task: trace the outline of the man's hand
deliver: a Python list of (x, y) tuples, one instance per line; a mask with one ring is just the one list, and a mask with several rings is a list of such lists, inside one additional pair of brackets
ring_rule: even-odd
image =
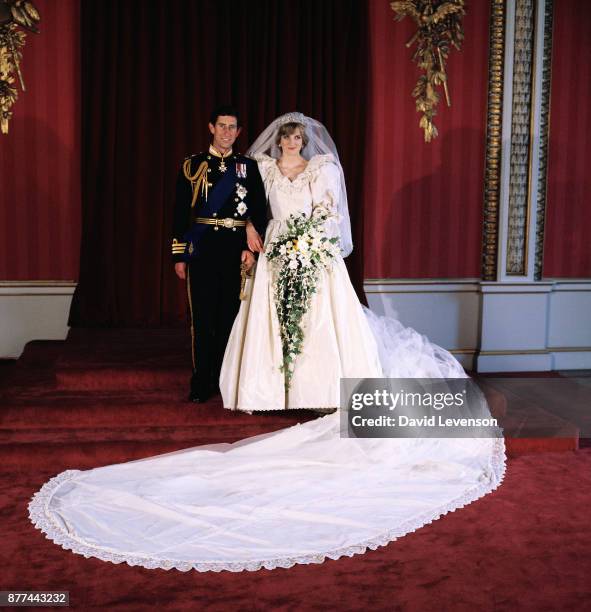
[(264, 247), (263, 242), (259, 234), (254, 226), (250, 220), (248, 220), (246, 225), (247, 243), (250, 251), (255, 252), (264, 252)]
[(255, 260), (254, 256), (252, 252), (248, 250), (243, 250), (241, 256), (241, 260), (244, 265), (247, 272), (251, 272), (253, 265), (254, 267)]
[(179, 279), (183, 280), (187, 280), (186, 279), (187, 264), (184, 262), (178, 262), (176, 263), (175, 264), (175, 272)]

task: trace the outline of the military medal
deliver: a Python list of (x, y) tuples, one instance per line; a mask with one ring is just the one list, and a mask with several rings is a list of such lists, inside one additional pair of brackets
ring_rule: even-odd
[(244, 163), (236, 163), (236, 174), (238, 178), (245, 178), (247, 177), (246, 170), (246, 164)]
[(242, 216), (247, 210), (247, 204), (243, 201), (246, 196), (248, 192), (245, 186), (239, 183), (236, 183), (236, 195), (235, 202), (237, 202), (236, 212)]
[(220, 158), (220, 163), (218, 168), (221, 173), (225, 173), (228, 168), (225, 162), (225, 158), (232, 154), (232, 149), (228, 150), (225, 154), (222, 154), (218, 151), (217, 151), (213, 145), (210, 144), (209, 153), (214, 156)]

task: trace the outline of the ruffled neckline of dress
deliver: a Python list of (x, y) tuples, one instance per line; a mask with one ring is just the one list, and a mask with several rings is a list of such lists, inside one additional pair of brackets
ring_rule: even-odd
[(296, 176), (293, 180), (282, 173), (277, 164), (277, 160), (266, 154), (259, 154), (253, 157), (258, 162), (264, 176), (265, 182), (270, 178), (271, 173), (274, 179), (277, 178), (283, 183), (289, 186), (295, 186), (303, 182), (307, 182), (316, 176), (320, 168), (328, 163), (334, 163), (335, 159), (332, 154), (319, 154), (311, 157), (305, 169)]
[(275, 158), (265, 154), (258, 154), (253, 157), (257, 162), (268, 195), (273, 187), (285, 194), (290, 195), (298, 194), (305, 190), (316, 177), (321, 167), (327, 164), (336, 162), (333, 154), (314, 155), (308, 162), (306, 167), (293, 181), (281, 173)]

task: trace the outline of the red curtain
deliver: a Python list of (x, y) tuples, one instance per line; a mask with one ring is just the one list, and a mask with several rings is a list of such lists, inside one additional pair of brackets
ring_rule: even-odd
[(41, 16), (40, 34), (28, 33), (21, 63), (26, 92), (19, 91), (8, 135), (0, 134), (0, 280), (75, 280), (78, 275), (80, 232), (80, 164), (79, 149), (80, 127), (79, 0), (34, 0)]
[(467, 14), (464, 21), (465, 41), (461, 52), (451, 51), (448, 66), (451, 107), (447, 107), (442, 91), (435, 122), (440, 136), (431, 143), (425, 143), (411, 93), (421, 72), (411, 60), (415, 47), (408, 49), (405, 45), (417, 28), (409, 18), (397, 24), (388, 1), (369, 1), (370, 15), (372, 81), (368, 113), (371, 117), (366, 172), (365, 231), (365, 276), (369, 278), (451, 278), (480, 277), (482, 241), (482, 220), (488, 73), (488, 38), (490, 2), (467, 2)]
[(544, 277), (591, 278), (591, 241), (588, 234), (591, 223), (591, 176), (588, 168), (591, 158), (591, 107), (589, 103), (591, 96), (591, 78), (589, 70), (591, 63), (591, 13), (588, 4), (572, 0), (563, 0), (554, 3), (554, 17), (551, 112), (549, 146), (547, 200), (543, 271)]
[(70, 320), (77, 325), (156, 326), (180, 320), (185, 314), (183, 288), (174, 276), (169, 253), (169, 238), (175, 177), (184, 156), (206, 148), (209, 138), (206, 121), (215, 103), (234, 103), (243, 115), (244, 130), (237, 144), (242, 151), (275, 116), (296, 109), (323, 121), (337, 142), (347, 178), (357, 258), (352, 260), (353, 275), (360, 280), (363, 227), (360, 214), (366, 116), (365, 101), (367, 86), (367, 3), (354, 0), (324, 0), (190, 1), (177, 0), (164, 2), (83, 0), (81, 25), (82, 47), (83, 139), (82, 143), (83, 233), (80, 282)]

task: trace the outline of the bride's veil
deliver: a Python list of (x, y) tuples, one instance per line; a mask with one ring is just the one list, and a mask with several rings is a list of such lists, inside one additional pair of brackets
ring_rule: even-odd
[(332, 154), (339, 169), (339, 193), (334, 195), (337, 199), (338, 223), (341, 252), (344, 258), (350, 254), (353, 248), (350, 220), (344, 174), (339, 159), (335, 143), (322, 123), (299, 112), (290, 112), (277, 118), (267, 126), (250, 147), (246, 154), (253, 157), (264, 154), (277, 159), (281, 156), (281, 152), (275, 141), (279, 128), (286, 123), (295, 122), (304, 125), (309, 141), (302, 153), (305, 159), (310, 160), (314, 155)]

